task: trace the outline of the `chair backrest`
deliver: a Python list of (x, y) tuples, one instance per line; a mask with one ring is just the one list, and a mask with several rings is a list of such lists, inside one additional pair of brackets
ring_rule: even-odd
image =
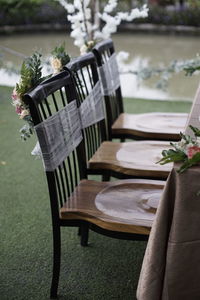
[[(113, 42), (111, 39), (108, 39), (98, 43), (93, 47), (93, 52), (96, 58), (99, 69), (100, 76), (102, 81), (105, 86), (105, 98), (107, 117), (108, 127), (109, 133), (109, 137), (111, 137), (111, 127), (114, 122), (120, 114), (124, 112), (123, 102), (120, 84), (118, 68), (116, 59), (116, 55)], [(109, 83), (109, 87), (105, 85)]]
[(71, 74), (73, 76), (76, 89), (78, 96), (78, 105), (80, 108), (81, 117), (82, 121), (82, 127), (85, 145), (85, 150), (87, 158), (87, 161), (92, 157), (103, 141), (107, 139), (107, 135), (105, 121), (104, 97), (101, 91), (101, 87), (98, 74), (96, 60), (92, 53), (88, 53), (72, 60), (66, 66), (66, 68)]
[(73, 81), (70, 75), (66, 70), (40, 84), (24, 96), (24, 101), (29, 102), (30, 111), (36, 133), (40, 144), (48, 185), (50, 197), (53, 222), (59, 220), (59, 210), (67, 200), (81, 179), (86, 177), (86, 165), (82, 135), (80, 118), (76, 100), (77, 97)]

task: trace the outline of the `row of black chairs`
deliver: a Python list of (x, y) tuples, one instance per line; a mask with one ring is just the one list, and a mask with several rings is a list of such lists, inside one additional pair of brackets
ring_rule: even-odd
[[(111, 109), (110, 103), (119, 97), (122, 101), (120, 86), (110, 95), (101, 95), (100, 81), (97, 61), (102, 64), (103, 60), (98, 60), (92, 52), (72, 60), (69, 64), (65, 66), (65, 70), (43, 82), (25, 95), (24, 100), (29, 103), (30, 111), (38, 137), (43, 157), (49, 192), (51, 208), (53, 231), (53, 272), (51, 288), (51, 298), (56, 298), (59, 280), (61, 253), (61, 237), (60, 233), (61, 227), (72, 226), (78, 227), (81, 239), (81, 245), (86, 246), (88, 242), (88, 236), (89, 230), (93, 230), (101, 234), (122, 239), (147, 240), (153, 220), (155, 216), (156, 207), (164, 186), (164, 181), (159, 181), (167, 178), (170, 168), (157, 165), (154, 165), (157, 155), (162, 149), (167, 147), (168, 143), (161, 141), (135, 141), (126, 143), (112, 142), (112, 121), (122, 112), (123, 104), (119, 105), (120, 109)], [(112, 176), (125, 180), (118, 180), (113, 182), (88, 180), (88, 174), (98, 174), (103, 175), (103, 179), (108, 179)], [(101, 43), (95, 47), (94, 52), (101, 48), (105, 50)], [(101, 56), (108, 59), (108, 53)], [(100, 112), (103, 104), (104, 115)], [(111, 46), (110, 55), (115, 50)], [(123, 140), (126, 136), (117, 136)], [(109, 40), (107, 45), (113, 44)], [(72, 123), (75, 119), (77, 124)]]

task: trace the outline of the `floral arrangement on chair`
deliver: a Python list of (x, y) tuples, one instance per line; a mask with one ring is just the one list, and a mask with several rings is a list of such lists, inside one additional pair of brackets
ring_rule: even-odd
[(51, 51), (52, 56), (50, 60), (52, 68), (53, 68), (53, 74), (59, 73), (63, 68), (70, 60), (70, 56), (65, 52), (65, 45), (64, 43), (59, 46), (54, 48), (52, 52)]
[(28, 104), (24, 102), (23, 97), (25, 93), (41, 82), (44, 78), (42, 78), (41, 55), (40, 53), (35, 53), (30, 57), (26, 58), (22, 64), (21, 70), (20, 73), (20, 79), (19, 83), (17, 83), (13, 91), (12, 96), (12, 104), (14, 105), (16, 113), (19, 115), (19, 118), (24, 120), (28, 123), (20, 129), (21, 136), (23, 140), (25, 140), (30, 137), (33, 132), (33, 125), (29, 110), (29, 106)]
[(178, 170), (179, 173), (181, 173), (188, 169), (188, 168), (197, 164), (200, 162), (200, 130), (197, 128), (190, 125), (189, 127), (190, 127), (194, 134), (194, 138), (188, 135), (185, 135), (181, 133), (181, 137), (182, 137), (181, 141), (177, 143), (172, 143), (171, 141), (170, 145), (174, 148), (173, 149), (165, 150), (162, 151), (162, 155), (163, 157), (156, 163), (160, 163), (162, 165), (173, 162), (182, 162), (182, 164)]
[(42, 82), (44, 80), (57, 73), (61, 71), (64, 65), (68, 63), (70, 59), (69, 55), (65, 51), (65, 45), (63, 44), (57, 47), (51, 52), (52, 58), (50, 59), (53, 70), (53, 74), (46, 76), (42, 76), (42, 63), (41, 59), (42, 55), (36, 51), (32, 56), (28, 57), (23, 61), (22, 66), (20, 72), (20, 78), (19, 83), (17, 83), (12, 93), (12, 103), (15, 108), (16, 113), (18, 114), (19, 118), (26, 121), (26, 124), (20, 129), (21, 137), (24, 141), (28, 139), (33, 133), (33, 123), (30, 114), (29, 108), (29, 104), (24, 101), (24, 94), (26, 93)]

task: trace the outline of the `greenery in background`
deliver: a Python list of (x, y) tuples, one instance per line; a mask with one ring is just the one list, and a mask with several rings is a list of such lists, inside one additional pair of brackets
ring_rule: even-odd
[[(166, 8), (156, 5), (152, 5), (150, 8), (148, 18), (146, 19), (146, 23), (158, 24), (171, 25), (177, 25), (196, 26), (196, 27), (200, 26), (200, 6), (191, 6), (183, 8), (168, 10)], [(141, 20), (136, 20), (136, 22), (140, 23), (143, 21)]]
[(200, 1), (198, 0), (188, 0), (186, 1), (190, 4), (189, 5), (195, 8), (200, 8)]
[(186, 76), (191, 76), (195, 73), (197, 75), (200, 70), (200, 57), (198, 54), (194, 59), (186, 60), (175, 60), (171, 62), (168, 66), (154, 67), (143, 67), (139, 68), (136, 70), (129, 69), (125, 72), (123, 73), (131, 73), (137, 75), (137, 79), (140, 84), (140, 81), (151, 79), (149, 78), (156, 76), (158, 77), (157, 83), (156, 81), (155, 87), (162, 90), (167, 90), (169, 84), (169, 80), (172, 76), (173, 75), (181, 72), (184, 71)]
[[(47, 23), (52, 24), (56, 23), (63, 24), (67, 24), (66, 14), (65, 10), (57, 3), (52, 0), (0, 0), (0, 25), (38, 24)], [(165, 6), (155, 5), (150, 6), (149, 15), (147, 19), (134, 20), (134, 22), (139, 23), (151, 23), (156, 24), (177, 25), (200, 26), (200, 0), (188, 0), (184, 3), (189, 4), (182, 7), (171, 10), (167, 10)], [(125, 1), (120, 1), (119, 10), (126, 10), (131, 8), (132, 2), (131, 0), (123, 0)], [(160, 4), (170, 4), (175, 1), (164, 0), (160, 0)], [(141, 5), (145, 2), (141, 0), (136, 5)]]
[(57, 3), (55, 1), (49, 0), (0, 0), (0, 8), (1, 6), (0, 15), (0, 25), (18, 25), (25, 24), (29, 25), (32, 24), (53, 23), (57, 23), (66, 24), (66, 14), (62, 7)]
[[(13, 88), (0, 87), (0, 134), (1, 138), (0, 171), (0, 185), (1, 195), (0, 208), (1, 252), (0, 259), (1, 273), (0, 296), (1, 300), (34, 300), (49, 299), (49, 291), (51, 279), (52, 263), (52, 240), (50, 211), (47, 186), (41, 161), (32, 157), (30, 153), (35, 144), (35, 136), (27, 143), (22, 143), (18, 131), (22, 123), (13, 113), (13, 109), (10, 103), (10, 95)], [(135, 292), (146, 244), (145, 242), (122, 241), (105, 237), (91, 232), (89, 240), (90, 246), (83, 249), (80, 245), (76, 228), (63, 228), (62, 235), (63, 240), (62, 249), (62, 258), (60, 284), (59, 289), (60, 299), (101, 300), (126, 300), (135, 299)], [(159, 111), (188, 112), (192, 103), (176, 102), (156, 101), (137, 99), (125, 99), (125, 110), (129, 112)]]

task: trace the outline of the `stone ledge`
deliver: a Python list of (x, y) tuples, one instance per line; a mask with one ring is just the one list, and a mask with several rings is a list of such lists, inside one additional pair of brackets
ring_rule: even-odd
[(0, 34), (4, 34), (21, 33), (27, 33), (42, 32), (61, 31), (69, 31), (70, 29), (71, 28), (67, 25), (66, 24), (64, 25), (57, 23), (55, 24), (33, 24), (19, 25), (13, 26), (15, 25), (10, 25), (0, 26)]
[[(200, 35), (200, 27), (186, 26), (178, 25), (180, 26), (149, 24), (135, 24), (127, 23), (120, 26), (119, 25), (118, 31), (120, 32), (124, 31), (129, 32), (148, 33), (169, 34), (173, 34), (194, 35)], [(40, 24), (22, 25), (12, 26), (10, 25), (0, 26), (0, 34), (26, 33), (44, 32), (63, 31), (70, 31), (70, 25), (68, 24), (61, 24), (58, 23), (54, 24)]]
[(119, 29), (119, 31), (125, 31), (143, 33), (150, 33), (169, 34), (174, 34), (193, 35), (200, 35), (200, 27), (186, 26), (181, 25), (175, 26), (171, 25), (167, 25), (147, 24), (132, 24), (126, 23), (128, 24), (123, 24)]

